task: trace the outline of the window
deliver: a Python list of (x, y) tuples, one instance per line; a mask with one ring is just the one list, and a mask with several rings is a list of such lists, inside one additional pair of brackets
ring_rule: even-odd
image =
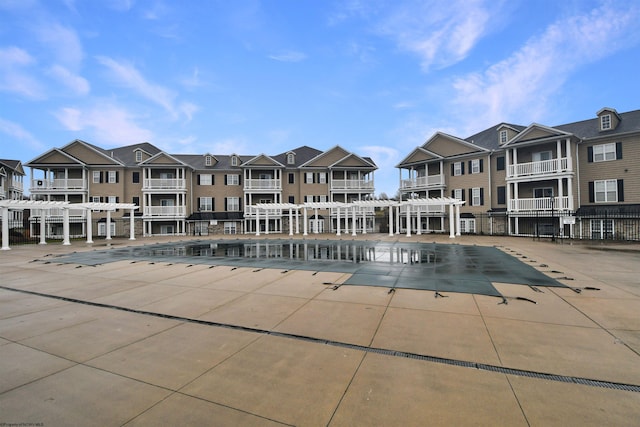
[(138, 172), (133, 172), (132, 175), (132, 182), (135, 183), (139, 183), (140, 181), (140, 173)]
[(293, 173), (289, 173), (288, 176), (288, 183), (290, 184), (294, 184), (295, 182), (295, 174)]
[(305, 195), (304, 200), (305, 203), (310, 202), (314, 202), (314, 196), (312, 195)]
[(601, 130), (607, 130), (611, 129), (611, 115), (609, 114), (604, 114), (606, 115), (602, 115), (600, 119), (601, 126)]
[(534, 194), (534, 198), (546, 198), (553, 197), (554, 193), (553, 188), (548, 187), (550, 188), (534, 188), (533, 192)]
[(591, 239), (609, 239), (613, 238), (614, 230), (614, 221), (611, 219), (593, 219), (590, 221), (591, 229)]
[(504, 186), (500, 186), (498, 187), (497, 188), (497, 204), (502, 205), (506, 204), (506, 187)]
[(93, 183), (100, 183), (101, 181), (101, 172), (99, 171), (93, 171), (92, 174), (93, 180), (92, 178)]
[(226, 200), (226, 211), (239, 211), (240, 209), (239, 197), (227, 197)]
[(462, 162), (456, 162), (452, 164), (453, 175), (455, 176), (459, 176), (464, 174), (464, 163)]
[(132, 203), (137, 206), (141, 205), (140, 204), (140, 198), (138, 196), (134, 196), (132, 199)]
[(496, 158), (496, 170), (500, 171), (501, 170), (505, 170), (505, 156), (501, 156)]
[(198, 185), (213, 185), (213, 179), (211, 174), (202, 174), (198, 175)]
[(210, 155), (206, 155), (208, 156), (205, 156), (205, 166), (211, 166), (212, 164), (212, 157)]
[(614, 180), (606, 180), (594, 181), (594, 189), (595, 201), (596, 203), (617, 202), (618, 200), (618, 180), (612, 179)]
[(475, 233), (475, 219), (473, 218), (461, 218), (460, 221), (460, 232), (463, 233)]
[(477, 188), (472, 188), (470, 191), (471, 201), (471, 205), (474, 206), (480, 206), (484, 204), (483, 197), (483, 188), (475, 187)]
[(288, 155), (287, 153), (287, 164), (294, 164), (295, 162), (295, 155), (293, 153), (289, 153)]
[(98, 196), (92, 196), (91, 198), (91, 202), (96, 203), (100, 203), (100, 197)]
[(481, 159), (475, 159), (470, 161), (470, 173), (472, 174), (476, 174), (482, 172), (481, 167)]
[(199, 200), (199, 210), (202, 211), (212, 211), (213, 209), (213, 198), (211, 197), (200, 197)]
[(236, 222), (224, 222), (224, 234), (236, 234), (237, 232), (237, 228)]
[(501, 144), (502, 144), (506, 143), (508, 139), (508, 135), (507, 130), (501, 130), (499, 135), (500, 143)]
[(291, 195), (291, 196), (288, 197), (288, 203), (293, 204), (295, 203), (295, 197)]
[(463, 189), (454, 189), (453, 192), (453, 197), (456, 199), (460, 200), (464, 200), (464, 193)]
[(597, 162), (615, 160), (616, 158), (616, 143), (610, 143), (606, 144), (597, 145), (593, 146), (593, 162)]
[(226, 185), (239, 185), (239, 175), (237, 174), (230, 174), (226, 176)]
[(108, 171), (108, 183), (112, 183), (110, 184), (117, 183), (118, 181), (118, 176), (117, 171)]
[(306, 172), (305, 175), (305, 183), (313, 183), (314, 181), (314, 173), (312, 172)]
[[(99, 222), (98, 225), (98, 236), (106, 236), (106, 222)], [(110, 221), (110, 236), (114, 236), (116, 234), (115, 231), (115, 227), (116, 225), (114, 221)]]
[(237, 156), (232, 156), (231, 159), (231, 165), (234, 166), (238, 166), (238, 160)]
[(318, 176), (318, 182), (321, 184), (326, 184), (327, 182), (327, 174), (325, 173), (319, 173)]
[(321, 202), (327, 202), (327, 196), (325, 195), (321, 195), (319, 196), (318, 197), (318, 201)]
[(135, 152), (135, 161), (138, 163), (142, 161), (142, 151), (139, 150)]
[(118, 203), (118, 197), (116, 196), (108, 196), (108, 203)]
[(534, 152), (532, 155), (532, 161), (537, 162), (549, 160), (551, 160), (552, 156), (552, 152), (550, 151), (544, 151), (540, 152)]

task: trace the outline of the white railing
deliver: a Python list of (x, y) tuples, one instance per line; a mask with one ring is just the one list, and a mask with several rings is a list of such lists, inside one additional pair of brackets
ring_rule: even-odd
[(35, 192), (39, 191), (60, 190), (85, 190), (86, 188), (85, 179), (32, 179), (31, 182), (31, 186), (30, 191)]
[(255, 217), (258, 210), (259, 212), (259, 216), (263, 218), (268, 214), (269, 217), (282, 216), (282, 209), (258, 209), (253, 206), (246, 206), (244, 210), (244, 217), (250, 216)]
[(568, 196), (559, 197), (525, 198), (513, 199), (509, 201), (509, 211), (513, 212), (518, 211), (549, 211), (556, 210), (558, 211), (570, 209), (570, 201)]
[(347, 179), (332, 179), (330, 183), (332, 190), (374, 190), (374, 182), (369, 180)]
[(9, 184), (9, 188), (12, 189), (20, 191), (24, 190), (23, 189), (23, 182), (16, 180), (11, 180)]
[(244, 179), (244, 190), (281, 190), (281, 179)]
[[(443, 204), (430, 204), (418, 206), (414, 205), (411, 206), (411, 215), (416, 215), (418, 211), (422, 214), (444, 213), (446, 206)], [(407, 205), (400, 205), (400, 213), (406, 215)]]
[(568, 158), (561, 158), (555, 159), (541, 161), (524, 163), (520, 163), (509, 165), (508, 173), (508, 177), (534, 176), (545, 175), (551, 175), (570, 170), (569, 168)]
[[(375, 214), (375, 208), (368, 206), (361, 206), (356, 208), (356, 215), (361, 216), (363, 213), (367, 215), (371, 215)], [(352, 207), (346, 208), (340, 208), (340, 216), (343, 217), (348, 216), (346, 217), (351, 217), (353, 214)], [(330, 208), (330, 215), (334, 217), (337, 216), (338, 208)]]
[[(46, 217), (57, 217), (62, 218), (64, 214), (64, 209), (60, 208), (51, 208), (53, 209), (43, 210)], [(70, 218), (86, 218), (86, 209), (68, 209)], [(39, 211), (37, 215), (42, 215)]]
[(144, 216), (171, 217), (181, 217), (186, 215), (186, 208), (183, 206), (148, 206), (144, 208)]
[(420, 189), (439, 186), (444, 185), (444, 175), (428, 175), (411, 179), (407, 179), (401, 180), (401, 189)]
[(165, 179), (161, 178), (148, 178), (144, 179), (143, 186), (143, 190), (186, 190), (186, 180), (184, 179), (169, 178)]

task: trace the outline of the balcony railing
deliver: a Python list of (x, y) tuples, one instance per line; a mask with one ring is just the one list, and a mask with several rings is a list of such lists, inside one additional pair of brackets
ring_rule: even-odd
[(244, 217), (255, 217), (258, 210), (260, 217), (264, 217), (268, 214), (269, 218), (270, 217), (282, 216), (282, 209), (258, 209), (253, 206), (246, 206), (244, 210)]
[(569, 165), (568, 158), (560, 158), (558, 159), (553, 159), (542, 161), (524, 163), (520, 163), (509, 165), (507, 177), (512, 178), (531, 176), (541, 176), (557, 174), (563, 172), (569, 171)]
[[(416, 215), (418, 211), (422, 214), (433, 214), (444, 213), (446, 206), (443, 204), (430, 204), (426, 205), (423, 205), (418, 208), (418, 206), (414, 205), (411, 206), (411, 215)], [(401, 205), (400, 208), (400, 215), (406, 215), (407, 205)]]
[(559, 211), (566, 210), (570, 210), (570, 200), (568, 196), (564, 196), (562, 197), (526, 198), (513, 199), (509, 201), (509, 211), (514, 212), (520, 212), (527, 211), (531, 212), (540, 211), (550, 211), (554, 210)]
[(281, 190), (282, 188), (280, 179), (245, 179), (244, 182), (244, 190)]
[(23, 182), (15, 180), (11, 180), (10, 182), (9, 180), (9, 189), (20, 191), (24, 190), (23, 189)]
[(186, 190), (186, 179), (178, 179), (170, 178), (166, 179), (160, 178), (148, 178), (144, 179), (143, 186), (142, 190)]
[(440, 186), (444, 185), (444, 175), (427, 175), (429, 176), (416, 177), (418, 178), (401, 180), (401, 189), (423, 189)]
[[(375, 208), (368, 206), (362, 206), (356, 208), (356, 215), (361, 217), (363, 213), (367, 215), (375, 215)], [(353, 214), (352, 208), (351, 207), (347, 208), (340, 208), (340, 217), (351, 217)], [(330, 214), (333, 218), (337, 216), (338, 209), (334, 208), (330, 208)]]
[(332, 190), (374, 190), (374, 182), (369, 180), (349, 179), (332, 179), (330, 183)]
[[(40, 217), (44, 213), (45, 218), (51, 218), (62, 219), (64, 214), (64, 209), (60, 208), (53, 208), (49, 209), (36, 209), (32, 210), (31, 217)], [(69, 215), (70, 220), (82, 218), (86, 218), (86, 209), (68, 209)]]
[(86, 190), (86, 184), (84, 179), (31, 179), (31, 185), (30, 192), (41, 192), (55, 190)]
[(183, 206), (146, 206), (143, 211), (144, 216), (163, 217), (184, 217), (186, 214), (186, 208)]

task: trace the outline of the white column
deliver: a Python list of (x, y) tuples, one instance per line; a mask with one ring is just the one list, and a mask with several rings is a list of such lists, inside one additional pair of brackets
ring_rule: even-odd
[(417, 235), (421, 235), (422, 234), (421, 217), (421, 210), (419, 205), (417, 205), (416, 208), (417, 209), (416, 214)]
[(388, 207), (389, 222), (388, 227), (389, 225), (389, 236), (393, 236), (393, 205), (390, 204)]
[(106, 227), (106, 240), (112, 240), (110, 227), (111, 223), (111, 211), (109, 210), (107, 210)]
[(366, 228), (366, 209), (363, 209), (362, 213), (363, 225), (362, 234), (367, 234)]
[(69, 211), (67, 208), (63, 208), (63, 245), (70, 245), (69, 234)]
[(456, 218), (455, 217), (456, 230), (456, 236), (460, 236), (461, 235), (460, 228), (461, 228), (460, 223), (460, 206), (461, 205), (457, 204), (455, 206), (456, 210), (455, 212)]
[(303, 210), (303, 236), (307, 236), (308, 234), (308, 218), (307, 207), (304, 207)]
[(318, 230), (319, 226), (318, 227), (319, 222), (318, 213), (318, 209), (316, 208), (314, 208), (314, 215), (315, 219), (314, 221), (313, 232), (314, 234), (318, 234)]
[(130, 236), (129, 240), (136, 240), (135, 237), (134, 217), (135, 215), (134, 216), (135, 209), (131, 208), (133, 209), (130, 209)]
[(335, 235), (340, 236), (341, 234), (341, 229), (340, 220), (341, 222), (340, 214), (341, 208), (339, 207), (336, 208), (337, 216), (336, 214), (337, 226), (337, 234)]
[(40, 212), (40, 240), (39, 244), (43, 245), (47, 245), (46, 238), (46, 220), (45, 211), (43, 208)]
[(396, 206), (396, 214), (395, 218), (396, 224), (396, 229), (395, 234), (399, 234), (400, 232), (400, 205)]
[(567, 192), (568, 200), (568, 210), (573, 211), (574, 204), (573, 202), (573, 198), (572, 177), (568, 177), (567, 180), (567, 186), (568, 194)]
[(265, 209), (265, 235), (268, 235), (269, 233), (269, 210), (267, 209)]
[[(352, 208), (352, 236), (356, 236), (356, 224), (357, 220), (356, 215), (356, 208), (354, 205)], [(354, 258), (355, 260), (355, 257)]]
[(3, 207), (2, 210), (2, 246), (1, 250), (10, 250), (9, 243), (9, 211), (8, 207)]
[(571, 171), (573, 170), (572, 159), (572, 155), (570, 147), (570, 140), (568, 137), (565, 141), (566, 151), (567, 164), (567, 168), (570, 172)]
[(295, 214), (296, 222), (296, 234), (300, 234), (299, 221), (299, 209), (296, 208)]
[(259, 209), (257, 208), (255, 208), (255, 212), (256, 230), (256, 236), (258, 236), (260, 235), (259, 224)]
[(406, 236), (409, 237), (411, 236), (411, 216), (410, 218), (411, 210), (411, 204), (407, 203), (406, 206), (406, 226), (407, 230), (406, 232)]
[(289, 235), (292, 236), (293, 234), (293, 212), (292, 208), (289, 208)]
[(454, 208), (453, 204), (449, 204), (449, 222), (450, 230), (449, 237), (451, 238), (455, 238), (455, 231), (454, 212)]
[(86, 243), (89, 244), (94, 243), (92, 239), (92, 232), (93, 234), (92, 227), (92, 210), (87, 208), (86, 213), (86, 229), (87, 239)]

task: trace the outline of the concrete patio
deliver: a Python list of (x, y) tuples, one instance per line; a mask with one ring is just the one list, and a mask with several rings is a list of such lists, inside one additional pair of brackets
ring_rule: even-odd
[(333, 287), (348, 280), (349, 273), (341, 273), (237, 267), (118, 261), (93, 267), (56, 263), (56, 254), (154, 243), (161, 239), (113, 240), (112, 244), (75, 242), (69, 247), (58, 244), (16, 246), (0, 254), (0, 423), (41, 423), (45, 426), (91, 425), (102, 426), (167, 425), (295, 425), (322, 426), (451, 425), (566, 426), (639, 425), (640, 402), (640, 246), (609, 247), (594, 243), (569, 244), (520, 238), (463, 236), (453, 240), (441, 235), (404, 236), (368, 235), (354, 238), (390, 241), (414, 241), (495, 246), (581, 292), (566, 288), (538, 288), (506, 283), (493, 284), (508, 299), (461, 293), (448, 293), (437, 299), (431, 291), (355, 286)]

